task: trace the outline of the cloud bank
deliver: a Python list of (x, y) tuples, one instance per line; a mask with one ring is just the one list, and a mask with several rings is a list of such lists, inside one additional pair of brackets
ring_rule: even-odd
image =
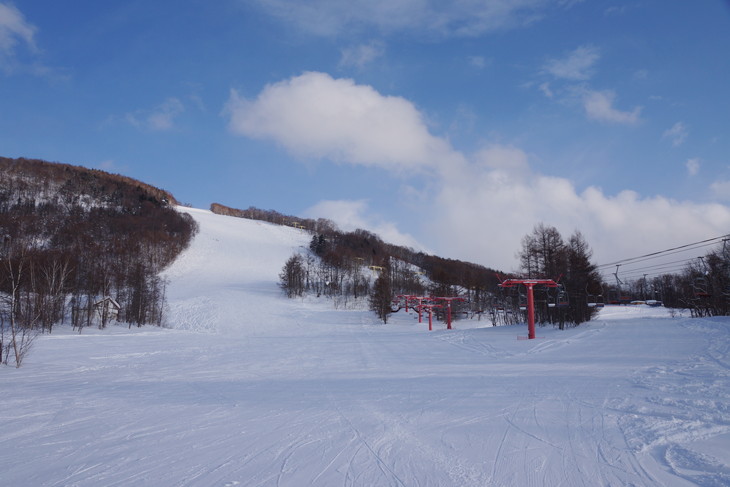
[[(370, 86), (360, 85), (349, 79), (335, 79), (324, 73), (307, 73), (265, 87), (255, 99), (249, 100), (232, 91), (227, 107), (231, 130), (237, 134), (275, 141), (294, 154), (380, 168), (395, 175), (404, 175), (415, 169), (426, 169), (427, 183), (409, 196), (431, 206), (422, 210), (431, 216), (420, 228), (421, 239), (428, 235), (428, 246), (439, 255), (469, 260), (507, 271), (516, 266), (515, 254), (520, 248), (520, 240), (539, 222), (555, 226), (566, 237), (579, 229), (592, 246), (597, 260), (607, 262), (726, 233), (730, 225), (730, 208), (720, 204), (703, 204), (673, 200), (662, 196), (644, 197), (629, 190), (610, 196), (594, 186), (579, 191), (570, 180), (537, 173), (531, 167), (530, 156), (518, 147), (502, 144), (491, 144), (472, 154), (465, 154), (453, 148), (445, 138), (431, 134), (422, 114), (406, 99), (381, 94)], [(377, 231), (377, 216), (363, 217), (366, 207), (362, 201), (340, 202), (319, 207), (330, 217), (348, 218), (364, 224), (368, 230)], [(612, 107), (612, 97), (605, 93), (596, 93), (594, 116), (623, 123), (635, 123), (639, 111), (621, 112)], [(714, 191), (722, 190), (725, 186), (718, 184)]]

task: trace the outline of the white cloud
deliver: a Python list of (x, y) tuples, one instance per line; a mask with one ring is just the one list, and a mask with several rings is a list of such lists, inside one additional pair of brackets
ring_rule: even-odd
[[(231, 129), (238, 134), (274, 140), (294, 153), (331, 158), (346, 163), (381, 167), (393, 174), (406, 176), (420, 170), (422, 185), (397, 195), (400, 200), (409, 199), (426, 218), (422, 218), (422, 234), (416, 235), (442, 256), (469, 260), (504, 270), (514, 268), (521, 238), (540, 222), (555, 226), (566, 238), (577, 229), (583, 233), (595, 251), (595, 259), (603, 263), (725, 233), (730, 226), (730, 208), (717, 204), (711, 205), (675, 201), (661, 196), (646, 198), (628, 190), (608, 196), (599, 188), (591, 187), (579, 192), (570, 180), (535, 173), (530, 164), (530, 156), (518, 147), (504, 144), (492, 144), (469, 156), (454, 150), (446, 140), (430, 133), (421, 114), (413, 104), (403, 98), (384, 96), (371, 87), (356, 84), (351, 80), (338, 80), (321, 73), (308, 73), (267, 87), (253, 101), (243, 99), (234, 92), (228, 104)], [(324, 202), (309, 210), (310, 215), (328, 217), (342, 225), (349, 222), (380, 234), (388, 241), (403, 242), (395, 224), (371, 216), (367, 205), (364, 201)], [(599, 93), (606, 105), (596, 110), (612, 121), (635, 122), (638, 118), (638, 108), (633, 115), (612, 109), (612, 98)], [(724, 183), (716, 183), (715, 191), (728, 190)]]
[(676, 147), (682, 145), (685, 141), (688, 136), (688, 127), (682, 122), (677, 122), (669, 129), (664, 132), (663, 135), (664, 138), (670, 138), (672, 141), (672, 145)]
[(615, 93), (609, 90), (603, 91), (594, 91), (588, 90), (584, 92), (582, 100), (585, 111), (589, 118), (599, 121), (631, 125), (637, 124), (640, 120), (641, 107), (636, 107), (630, 111), (623, 111), (616, 109), (613, 105), (615, 97)]
[(600, 51), (597, 47), (586, 45), (577, 48), (562, 58), (549, 60), (541, 69), (541, 75), (548, 74), (554, 78), (552, 83), (558, 85), (557, 92), (547, 81), (538, 85), (538, 89), (548, 98), (554, 99), (558, 93), (557, 101), (566, 102), (572, 104), (578, 101), (585, 111), (587, 117), (597, 121), (631, 125), (639, 123), (642, 107), (636, 107), (629, 111), (623, 111), (615, 108), (614, 103), (616, 96), (615, 92), (611, 90), (605, 90), (599, 91), (591, 89), (586, 81), (594, 76), (594, 67), (600, 58)]
[(152, 110), (139, 110), (133, 113), (129, 113), (124, 116), (125, 120), (132, 125), (139, 128), (143, 128), (152, 131), (167, 131), (173, 129), (175, 119), (185, 111), (185, 106), (178, 98), (170, 97)]
[(19, 45), (23, 45), (28, 49), (33, 52), (37, 50), (34, 39), (36, 27), (26, 21), (23, 15), (17, 8), (10, 4), (0, 3), (0, 68), (7, 72), (15, 70), (16, 56), (16, 49)]
[(373, 215), (369, 208), (367, 200), (326, 200), (318, 203), (305, 211), (303, 216), (313, 218), (324, 218), (334, 221), (343, 231), (352, 231), (358, 229), (368, 230), (380, 236), (385, 242), (408, 247), (423, 251), (424, 247), (412, 236), (399, 231), (396, 224), (382, 219)]
[(687, 160), (685, 164), (687, 171), (690, 176), (694, 176), (699, 173), (700, 165), (700, 160), (697, 158), (692, 158)]
[(609, 16), (616, 15), (620, 15), (624, 14), (628, 10), (628, 6), (613, 6), (606, 8), (604, 11), (604, 15)]
[(715, 198), (721, 201), (726, 201), (730, 202), (730, 180), (720, 180), (722, 181), (717, 181), (711, 184), (710, 188)]
[(115, 160), (111, 159), (107, 159), (100, 162), (95, 166), (102, 170), (109, 172), (115, 173), (122, 174), (129, 171), (129, 168), (125, 165), (119, 165)]
[[(577, 229), (582, 232), (593, 249), (598, 264), (637, 255), (707, 237), (725, 233), (730, 225), (730, 208), (722, 205), (679, 202), (663, 197), (644, 198), (632, 191), (624, 191), (614, 196), (604, 194), (600, 188), (590, 187), (579, 193), (568, 179), (532, 173), (515, 177), (498, 170), (472, 165), (469, 169), (444, 182), (431, 212), (433, 224), (429, 234), (438, 239), (434, 246), (440, 254), (477, 262), (502, 270), (516, 270), (515, 253), (520, 250), (521, 240), (539, 222), (556, 227), (566, 239)], [(717, 184), (717, 191), (730, 188)]]
[(385, 51), (385, 46), (383, 42), (379, 41), (373, 41), (369, 43), (345, 48), (341, 50), (340, 66), (350, 66), (362, 69), (384, 55)]
[(472, 158), (476, 167), (480, 166), (493, 170), (495, 174), (502, 174), (516, 180), (521, 180), (530, 173), (530, 169), (527, 156), (521, 149), (511, 146), (507, 146), (496, 144), (492, 144), (477, 152)]
[(346, 163), (383, 167), (397, 171), (438, 166), (458, 162), (459, 156), (445, 140), (430, 134), (423, 116), (412, 103), (400, 97), (382, 95), (369, 86), (356, 84), (350, 79), (335, 79), (324, 73), (311, 72), (265, 87), (255, 100), (248, 100), (232, 91), (225, 110), (230, 117), (229, 128), (235, 133), (256, 138), (273, 139), (295, 154), (306, 157), (326, 158)]
[(469, 59), (469, 64), (474, 67), (479, 69), (483, 69), (492, 61), (488, 61), (485, 57), (481, 56), (471, 56), (467, 59)]
[(116, 167), (115, 161), (111, 159), (108, 159), (101, 162), (97, 165), (98, 168), (107, 171), (111, 171), (115, 169)]
[(150, 129), (163, 131), (171, 129), (175, 118), (184, 112), (184, 106), (180, 100), (176, 98), (169, 98), (151, 112), (147, 117), (147, 124)]
[(643, 81), (648, 79), (649, 77), (649, 71), (646, 69), (639, 69), (633, 73), (633, 77), (635, 80), (639, 80)]
[(577, 81), (582, 80), (587, 80), (593, 76), (593, 67), (600, 57), (600, 50), (593, 46), (580, 46), (565, 57), (561, 59), (552, 59), (547, 62), (543, 68), (546, 72), (559, 79), (564, 79)]
[(540, 83), (539, 88), (547, 98), (553, 98), (554, 94), (550, 87), (550, 84), (547, 82), (545, 82), (541, 84)]
[(487, 32), (529, 24), (541, 18), (549, 8), (556, 6), (567, 8), (574, 3), (563, 0), (471, 0), (455, 2), (446, 2), (435, 0), (353, 0), (346, 2), (338, 0), (312, 0), (305, 2), (297, 0), (256, 0), (261, 8), (275, 16), (292, 23), (302, 30), (318, 35), (332, 36), (355, 29), (374, 27), (384, 32), (415, 31), (434, 33), (441, 35), (476, 36)]

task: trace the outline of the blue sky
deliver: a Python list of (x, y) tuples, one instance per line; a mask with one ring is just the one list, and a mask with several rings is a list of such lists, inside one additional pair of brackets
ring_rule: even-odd
[(565, 237), (580, 229), (593, 248), (596, 262), (604, 263), (730, 233), (730, 5), (727, 1), (635, 0), (464, 0), (452, 2), (425, 0), (279, 0), (75, 1), (72, 9), (63, 1), (0, 1), (0, 156), (37, 158), (99, 168), (128, 175), (172, 191), (181, 201), (206, 209), (213, 201), (239, 208), (253, 206), (301, 216), (331, 218), (344, 229), (362, 227), (380, 233), (386, 240), (507, 270), (514, 268), (521, 238), (540, 222), (557, 227)]

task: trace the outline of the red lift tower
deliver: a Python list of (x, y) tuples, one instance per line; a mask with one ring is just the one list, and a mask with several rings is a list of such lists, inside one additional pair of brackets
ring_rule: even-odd
[(447, 312), (447, 329), (452, 329), (452, 313), (451, 315), (452, 307), (452, 301), (458, 301), (462, 302), (466, 299), (459, 297), (433, 297), (432, 300), (437, 301), (442, 301), (446, 302)]
[(442, 308), (444, 305), (436, 304), (418, 304), (419, 318), (419, 324), (420, 322), (421, 314), (421, 310), (424, 309), (428, 311), (429, 319), (429, 331), (432, 331), (432, 321), (433, 309), (438, 308)]
[(395, 300), (393, 301), (395, 302), (397, 301), (398, 303), (403, 302), (405, 306), (405, 310), (407, 314), (409, 311), (409, 307), (414, 307), (410, 305), (411, 300), (415, 300), (419, 297), (415, 295), (397, 295)]
[(528, 338), (529, 339), (535, 339), (535, 323), (534, 300), (533, 288), (536, 286), (558, 287), (558, 283), (551, 279), (508, 279), (499, 284), (499, 286), (505, 288), (514, 287), (523, 284), (527, 289)]
[[(414, 301), (416, 301), (419, 303), (416, 305), (412, 306), (412, 308), (417, 310), (418, 314), (418, 322), (422, 324), (422, 309), (423, 311), (425, 305), (422, 303), (430, 298), (426, 297), (413, 296), (413, 297), (409, 298)], [(430, 319), (430, 315), (429, 313), (429, 317)]]

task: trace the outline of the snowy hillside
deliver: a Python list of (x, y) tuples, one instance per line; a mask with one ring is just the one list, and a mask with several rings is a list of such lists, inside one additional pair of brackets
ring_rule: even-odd
[[(170, 303), (169, 324), (172, 328), (200, 331), (218, 331), (236, 334), (271, 334), (273, 329), (289, 325), (293, 305), (283, 298), (277, 284), (278, 276), (285, 261), (300, 247), (307, 247), (312, 235), (293, 228), (257, 221), (216, 215), (204, 210), (182, 209), (194, 215), (201, 227), (200, 232), (189, 248), (165, 274), (169, 280), (168, 299)], [(280, 313), (285, 319), (275, 319)]]
[(40, 338), (22, 368), (0, 368), (0, 475), (3, 485), (32, 486), (528, 486), (730, 486), (730, 319), (672, 318), (666, 309), (606, 307), (597, 321), (564, 331), (539, 327), (537, 340), (517, 340), (527, 332), (523, 326), (493, 328), (484, 322), (458, 321), (450, 332), (439, 323), (433, 333), (402, 310), (383, 326), (367, 311), (334, 310), (329, 303), (284, 299), (276, 284), (282, 265), (295, 249), (308, 244), (310, 236), (292, 228), (210, 214), (201, 210), (188, 210), (200, 224), (200, 232), (189, 249), (168, 269), (169, 328), (86, 330), (80, 335), (64, 330)]

